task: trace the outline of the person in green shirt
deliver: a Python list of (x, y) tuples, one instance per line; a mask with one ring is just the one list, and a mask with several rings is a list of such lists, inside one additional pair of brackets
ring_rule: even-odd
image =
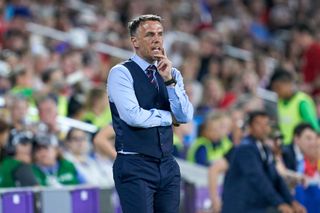
[(0, 187), (10, 187), (31, 186), (39, 185), (38, 184), (34, 175), (32, 172), (31, 162), (32, 158), (32, 148), (33, 136), (31, 132), (27, 131), (20, 131), (15, 134), (11, 142), (6, 148), (12, 150), (13, 155), (5, 157), (3, 161), (1, 162), (0, 167)]
[(66, 160), (59, 154), (58, 143), (57, 138), (53, 135), (47, 134), (49, 135), (36, 135), (34, 142), (34, 157), (35, 161), (33, 167), (33, 171), (40, 185), (44, 186), (48, 186), (57, 187), (64, 185), (75, 185), (80, 183), (80, 179), (75, 167), (72, 163)]
[(283, 141), (284, 145), (289, 145), (292, 143), (293, 135), (293, 131), (296, 126), (300, 123), (305, 122), (311, 124), (314, 129), (319, 133), (320, 129), (317, 117), (315, 104), (311, 97), (307, 94), (303, 92), (297, 90), (293, 74), (281, 68), (277, 68), (273, 74), (270, 80), (270, 89), (277, 93), (278, 97), (278, 107), (277, 105), (278, 113), (278, 121), (280, 130), (284, 137)]

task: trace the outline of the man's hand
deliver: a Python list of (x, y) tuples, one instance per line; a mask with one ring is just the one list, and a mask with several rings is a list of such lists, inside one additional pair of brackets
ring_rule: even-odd
[(282, 204), (280, 205), (279, 205), (277, 209), (282, 213), (294, 213), (293, 209), (287, 204)]
[(221, 199), (217, 197), (214, 199), (213, 198), (213, 202), (212, 207), (213, 207), (212, 209), (213, 213), (220, 213), (221, 211), (221, 205), (222, 207)]
[(158, 54), (153, 56), (156, 57), (158, 62), (157, 67), (158, 70), (160, 75), (161, 75), (165, 82), (172, 79), (172, 73), (171, 75), (172, 67), (172, 62), (168, 59), (166, 54), (163, 48), (162, 50), (162, 54)]
[(294, 213), (307, 213), (306, 209), (299, 203), (297, 201), (293, 201), (291, 204), (292, 207), (294, 211)]

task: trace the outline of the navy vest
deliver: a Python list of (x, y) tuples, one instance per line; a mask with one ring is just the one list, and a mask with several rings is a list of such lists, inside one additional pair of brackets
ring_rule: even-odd
[[(160, 158), (171, 154), (173, 150), (173, 130), (171, 126), (143, 128), (130, 126), (122, 120), (121, 120), (116, 107), (114, 103), (110, 102), (110, 106), (112, 115), (113, 127), (116, 133), (115, 144), (116, 150), (118, 151), (122, 150), (128, 152), (135, 152), (153, 157)], [(133, 60), (129, 60), (122, 63), (129, 71), (133, 79), (133, 85), (136, 97), (141, 108), (148, 110), (153, 108), (170, 111), (170, 104), (168, 99), (168, 95), (166, 87), (162, 78), (158, 72), (156, 72), (156, 76), (159, 86), (159, 92), (149, 80), (143, 70)]]

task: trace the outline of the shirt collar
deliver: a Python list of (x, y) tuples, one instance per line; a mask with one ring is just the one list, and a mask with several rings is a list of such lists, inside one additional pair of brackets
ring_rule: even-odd
[(140, 68), (144, 71), (151, 65), (154, 65), (152, 64), (151, 64), (146, 61), (136, 54), (132, 56), (131, 59), (133, 61), (138, 64)]
[(45, 166), (37, 165), (40, 169), (40, 170), (46, 174), (47, 175), (52, 175), (56, 173), (57, 173), (59, 165), (58, 164), (57, 162), (55, 165), (51, 166)]

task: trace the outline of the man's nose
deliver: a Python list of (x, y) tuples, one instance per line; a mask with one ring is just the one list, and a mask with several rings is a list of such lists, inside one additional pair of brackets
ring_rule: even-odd
[(162, 39), (160, 35), (155, 35), (153, 39), (153, 42), (158, 43), (160, 43)]

